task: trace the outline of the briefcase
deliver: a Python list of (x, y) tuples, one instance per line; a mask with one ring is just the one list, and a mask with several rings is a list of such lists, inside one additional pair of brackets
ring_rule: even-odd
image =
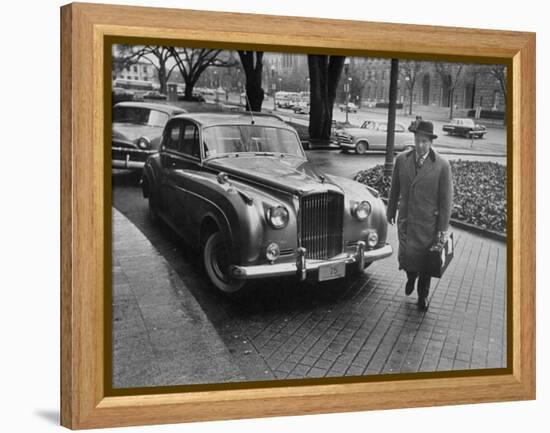
[(425, 272), (429, 275), (433, 277), (441, 278), (451, 261), (454, 255), (454, 240), (453, 233), (450, 232), (445, 242), (432, 245), (427, 252), (425, 263)]

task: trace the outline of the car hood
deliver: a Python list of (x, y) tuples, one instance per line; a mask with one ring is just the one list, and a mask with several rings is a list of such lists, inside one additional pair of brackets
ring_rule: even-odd
[(298, 158), (288, 157), (252, 156), (239, 156), (210, 160), (207, 165), (218, 170), (226, 172), (242, 180), (260, 184), (294, 194), (305, 194), (313, 192), (332, 191), (344, 192), (330, 176), (326, 176), (306, 160)]
[(163, 129), (160, 127), (128, 123), (112, 123), (112, 140), (123, 140), (133, 142), (137, 141), (140, 137), (147, 137), (150, 141), (161, 136)]

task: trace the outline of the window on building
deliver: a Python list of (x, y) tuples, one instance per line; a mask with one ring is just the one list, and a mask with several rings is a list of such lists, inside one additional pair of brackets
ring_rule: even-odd
[(138, 70), (137, 66), (134, 65), (133, 68), (133, 70), (136, 74), (138, 71)]

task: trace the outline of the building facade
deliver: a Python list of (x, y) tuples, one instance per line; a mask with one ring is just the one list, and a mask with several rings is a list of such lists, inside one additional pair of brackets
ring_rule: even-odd
[[(492, 65), (447, 65), (447, 69), (437, 68), (435, 63), (431, 62), (422, 64), (422, 70), (417, 74), (412, 94), (413, 106), (419, 106), (439, 108), (450, 108), (451, 100), (455, 109), (462, 110), (474, 109), (480, 107), (484, 110), (505, 111), (506, 101), (499, 82), (490, 72)], [(362, 81), (360, 98), (363, 104), (388, 103), (389, 89), (390, 59), (356, 58), (350, 64), (350, 76), (357, 76)], [(398, 101), (407, 106), (410, 102), (410, 92), (402, 73), (398, 81)]]
[(124, 80), (154, 81), (156, 80), (155, 73), (155, 69), (150, 63), (146, 62), (138, 62), (119, 70), (113, 72), (113, 80), (119, 79)]

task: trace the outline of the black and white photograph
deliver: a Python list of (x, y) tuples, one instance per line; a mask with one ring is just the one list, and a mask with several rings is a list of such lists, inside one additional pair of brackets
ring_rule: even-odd
[(477, 64), (430, 60), (175, 47), (171, 46), (113, 44), (111, 61), (112, 183), (112, 389), (352, 377), (504, 369), (509, 367), (507, 264), (507, 67), (502, 64)]

